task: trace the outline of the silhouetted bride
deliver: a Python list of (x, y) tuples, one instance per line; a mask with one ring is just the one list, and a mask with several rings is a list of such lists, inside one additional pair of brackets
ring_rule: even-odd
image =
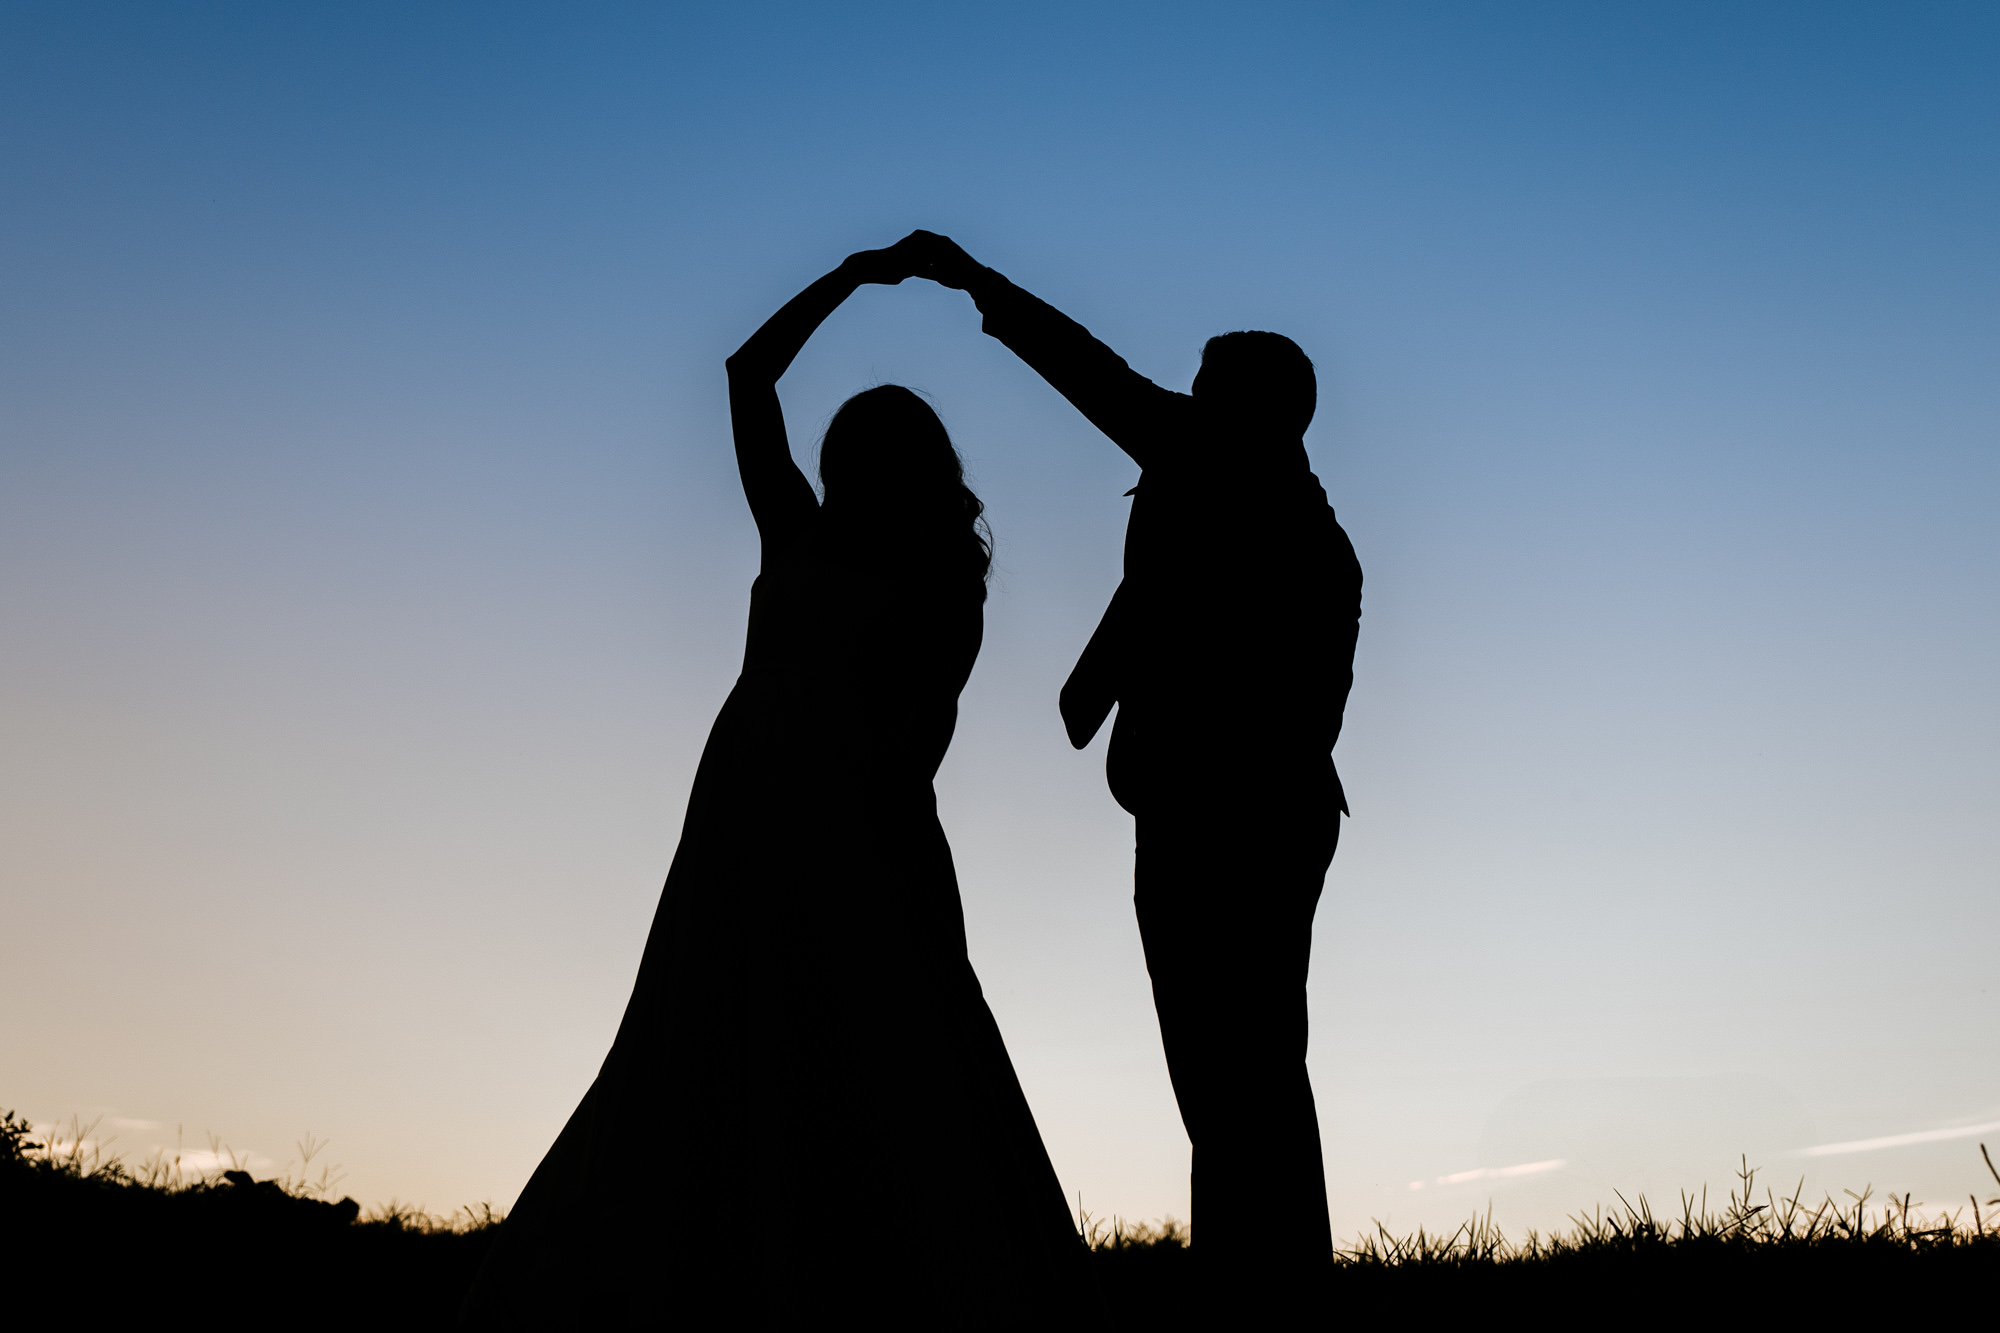
[(684, 827), (625, 1016), (600, 1074), (520, 1196), (464, 1308), (467, 1323), (566, 1327), (804, 1325), (847, 1315), (877, 1326), (1036, 1326), (1093, 1310), (1085, 1256), (1025, 1099), (969, 962), (955, 874), (930, 785), (955, 729), (957, 698), (980, 648), (989, 550), (958, 457), (937, 415), (909, 389), (882, 385), (847, 400), (827, 428), (820, 461), (824, 503), (792, 460), (775, 384), (817, 326), (861, 283), (898, 283), (914, 272), (904, 246), (856, 254), (783, 307), (727, 362), (737, 458), (764, 555), (752, 592), (745, 666), (711, 733), (691, 793)]

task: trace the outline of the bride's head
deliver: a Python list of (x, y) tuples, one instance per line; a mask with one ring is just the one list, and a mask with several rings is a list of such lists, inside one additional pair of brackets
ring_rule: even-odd
[(898, 385), (882, 385), (854, 395), (835, 413), (823, 436), (818, 463), (827, 519), (846, 539), (875, 556), (907, 564), (906, 572), (936, 577), (966, 574), (983, 581), (990, 565), (991, 546), (980, 520), (984, 505), (965, 484), (962, 463), (937, 413), (917, 393)]

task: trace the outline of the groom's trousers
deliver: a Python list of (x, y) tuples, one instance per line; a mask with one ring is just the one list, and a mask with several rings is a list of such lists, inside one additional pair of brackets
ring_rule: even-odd
[(1169, 1070), (1192, 1150), (1192, 1193), (1202, 1266), (1213, 1285), (1276, 1297), (1320, 1272), (1330, 1260), (1331, 1240), (1316, 1108), (1305, 1064), (1308, 1033), (1306, 986), (1313, 916), (1338, 839), (1340, 814), (1322, 804), (1307, 812), (1289, 801), (1251, 808), (1233, 802), (1137, 819), (1135, 902)]

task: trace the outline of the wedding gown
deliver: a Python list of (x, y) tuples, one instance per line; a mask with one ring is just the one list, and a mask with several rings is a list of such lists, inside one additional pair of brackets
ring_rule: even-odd
[(833, 1320), (929, 1328), (1035, 1326), (1096, 1311), (1086, 1255), (1002, 1040), (969, 961), (955, 872), (930, 785), (955, 729), (957, 699), (981, 644), (983, 587), (974, 580), (931, 578), (841, 554), (823, 523), (813, 523), (753, 584), (745, 668), (712, 728), (628, 1009), (600, 1074), (520, 1196), (464, 1308), (467, 1324), (575, 1327), (793, 1327)]

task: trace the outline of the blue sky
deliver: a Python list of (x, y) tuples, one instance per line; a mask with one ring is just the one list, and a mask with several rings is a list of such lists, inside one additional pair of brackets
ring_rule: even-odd
[[(2000, 20), (1981, 5), (1161, 7), (0, 6), (0, 828), (1, 1106), (129, 1121), (119, 1145), (141, 1151), (178, 1123), (280, 1162), (304, 1129), (330, 1138), (360, 1197), (509, 1201), (590, 1078), (622, 1008), (705, 732), (735, 673), (756, 546), (729, 455), (720, 361), (775, 306), (850, 250), (932, 227), (1072, 313), (1162, 383), (1185, 388), (1205, 336), (1243, 326), (1288, 332), (1320, 363), (1323, 406), (1307, 442), (1369, 576), (1355, 694), (1338, 756), (1355, 804), (1315, 933), (1314, 1052), (1337, 1233), (1457, 1218), (1490, 1198), (1503, 1225), (1543, 1225), (1620, 1190), (1720, 1183), (1741, 1150), (1831, 1190), (1870, 1183), (1953, 1199), (1976, 1184), (1971, 1137), (1793, 1155), (2000, 1122), (1994, 1027), (1996, 704), (2000, 382)], [(960, 295), (913, 283), (863, 293), (823, 330), (782, 386), (800, 457), (844, 395), (885, 380), (930, 392), (966, 454), (1000, 543), (987, 642), (940, 785), (979, 967), (1066, 1186), (1095, 1213), (1186, 1214), (1185, 1160), (1129, 912), (1129, 825), (1061, 734), (1054, 693), (1114, 583), (1130, 464), (989, 339)]]

